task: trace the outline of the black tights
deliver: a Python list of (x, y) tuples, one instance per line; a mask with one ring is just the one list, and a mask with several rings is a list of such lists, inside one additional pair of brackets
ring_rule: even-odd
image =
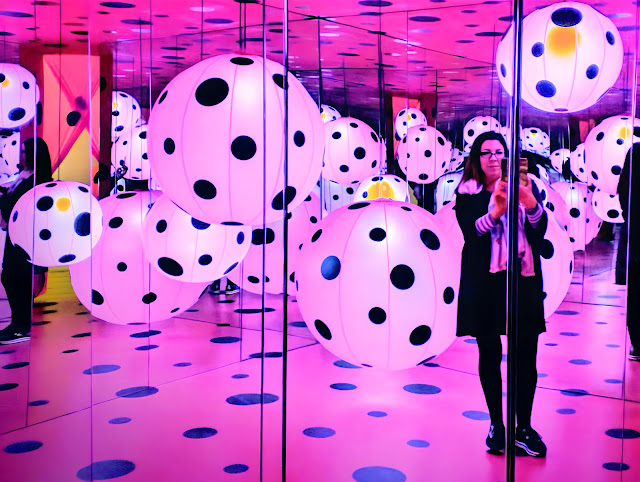
[[(492, 424), (497, 425), (503, 424), (502, 402), (502, 383), (500, 366), (502, 358), (502, 343), (499, 335), (477, 336), (477, 341), (479, 352), (479, 376), (489, 411)], [(516, 410), (519, 427), (531, 427), (531, 414), (537, 379), (536, 363), (538, 335), (528, 335), (519, 337), (517, 371), (518, 375), (517, 382), (517, 393)]]

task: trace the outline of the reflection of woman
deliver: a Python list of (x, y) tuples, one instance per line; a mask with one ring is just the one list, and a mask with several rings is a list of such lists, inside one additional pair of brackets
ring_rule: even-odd
[[(9, 232), (5, 244), (1, 281), (6, 291), (11, 310), (11, 323), (4, 329), (0, 331), (0, 344), (9, 344), (28, 340), (31, 324), (32, 276), (32, 266), (27, 259), (26, 253), (20, 248), (16, 248), (11, 241)], [(0, 199), (0, 209), (4, 227), (8, 222), (13, 208), (21, 196), (34, 187), (35, 184), (40, 184), (51, 180), (51, 161), (48, 146), (42, 138), (36, 138), (35, 154), (36, 158), (34, 171), (34, 138), (25, 140), (20, 166), (21, 171), (18, 178)], [(34, 267), (36, 276), (43, 274), (42, 268)]]
[[(500, 365), (502, 358), (501, 335), (506, 334), (506, 319), (507, 217), (507, 184), (501, 180), (501, 162), (507, 155), (507, 147), (502, 136), (491, 131), (480, 135), (473, 143), (456, 198), (456, 215), (465, 239), (462, 255), (461, 278), (459, 294), (457, 336), (476, 336), (479, 353), (479, 375), (491, 418), (491, 427), (486, 441), (491, 453), (501, 453), (505, 447), (505, 433), (502, 410), (502, 385)], [(538, 335), (545, 330), (539, 249), (547, 224), (547, 217), (539, 202), (539, 195), (530, 181), (519, 188), (518, 267), (519, 275), (517, 415), (516, 443), (518, 452), (539, 457), (546, 456), (546, 447), (537, 433), (531, 427), (531, 414), (537, 379), (536, 362)]]

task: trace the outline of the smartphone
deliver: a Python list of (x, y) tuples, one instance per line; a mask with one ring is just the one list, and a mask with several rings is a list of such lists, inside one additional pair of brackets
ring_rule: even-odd
[[(528, 170), (528, 159), (524, 158), (519, 158), (519, 183), (522, 185), (527, 185), (529, 181), (527, 176)], [(508, 177), (508, 171), (507, 158), (503, 159), (501, 164), (502, 174), (501, 180), (507, 183)]]

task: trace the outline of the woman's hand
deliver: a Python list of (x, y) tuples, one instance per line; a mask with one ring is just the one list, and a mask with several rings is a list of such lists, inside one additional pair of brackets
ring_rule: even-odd
[(538, 203), (532, 191), (532, 181), (527, 178), (527, 184), (524, 185), (522, 184), (519, 185), (519, 201), (525, 208), (530, 209), (536, 207)]
[(489, 213), (492, 219), (497, 222), (502, 215), (506, 213), (508, 201), (507, 200), (507, 183), (501, 180), (498, 180), (494, 188), (493, 194), (494, 202), (494, 206), (490, 213)]

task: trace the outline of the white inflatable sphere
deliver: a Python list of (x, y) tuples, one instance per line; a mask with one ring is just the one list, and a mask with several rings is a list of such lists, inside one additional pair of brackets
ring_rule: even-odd
[(599, 189), (610, 194), (616, 194), (620, 174), (628, 151), (633, 143), (640, 142), (640, 119), (633, 119), (629, 116), (613, 116), (604, 120), (588, 134), (585, 143), (585, 171), (590, 177), (589, 181)]
[(565, 203), (568, 208), (571, 219), (568, 228), (568, 233), (573, 244), (573, 251), (584, 250), (586, 245), (590, 243), (597, 234), (603, 221), (596, 215), (592, 205), (592, 194), (585, 183), (571, 183), (562, 181), (552, 184), (552, 188), (556, 190), (562, 197)]
[(394, 175), (386, 174), (387, 175), (374, 176), (363, 181), (358, 188), (356, 192), (354, 202), (361, 201), (372, 201), (381, 198), (390, 199), (398, 201), (409, 202), (408, 187), (407, 183), (400, 178)]
[[(257, 225), (262, 223), (264, 213), (267, 223), (283, 218), (285, 206), (292, 210), (304, 201), (320, 175), (324, 142), (322, 121), (316, 104), (300, 82), (290, 72), (286, 83), (283, 75), (284, 67), (261, 57), (245, 55), (222, 55), (206, 59), (181, 72), (165, 87), (151, 112), (148, 133), (149, 156), (154, 173), (165, 194), (175, 203), (197, 219), (215, 224), (235, 223)], [(284, 99), (285, 87), (288, 87), (288, 186), (284, 187)], [(267, 203), (263, 207), (263, 195)]]
[[(537, 109), (549, 112), (561, 113), (581, 111), (595, 104), (607, 90), (615, 84), (622, 68), (623, 46), (618, 30), (611, 20), (584, 3), (564, 2), (535, 10), (524, 18), (522, 44), (522, 99)], [(513, 74), (512, 67), (514, 36), (514, 29), (512, 25), (499, 43), (496, 54), (496, 66), (502, 86), (511, 95)]]
[(447, 172), (455, 172), (461, 167), (465, 160), (464, 153), (457, 148), (453, 148), (451, 155), (451, 160), (447, 169)]
[(211, 282), (229, 273), (244, 259), (251, 243), (251, 228), (246, 226), (224, 226), (205, 223), (192, 217), (174, 204), (168, 197), (163, 195), (156, 201), (144, 220), (142, 236), (145, 255), (154, 268), (173, 279), (185, 282), (196, 283)]
[(352, 204), (332, 213), (320, 222), (310, 241), (303, 245), (297, 273), (298, 285), (298, 304), (302, 315), (313, 335), (334, 355), (359, 366), (393, 369), (409, 368), (446, 350), (455, 338), (459, 273), (450, 267), (459, 261), (459, 255), (445, 237), (442, 228), (430, 213), (412, 204), (385, 200)]
[(139, 103), (133, 96), (121, 91), (112, 91), (112, 98), (111, 133), (111, 139), (113, 143), (120, 135), (143, 123), (141, 116), (141, 109)]
[(40, 91), (34, 75), (26, 69), (17, 64), (5, 63), (0, 63), (0, 128), (5, 129), (16, 129), (24, 125), (33, 119), (37, 112), (37, 105), (40, 100)]
[(331, 106), (325, 104), (321, 104), (320, 108), (321, 118), (324, 123), (332, 122), (342, 117), (338, 110)]
[(418, 125), (427, 125), (427, 120), (425, 114), (419, 109), (410, 107), (400, 110), (396, 116), (394, 123), (396, 140), (400, 141), (405, 137), (409, 128)]
[(502, 127), (496, 119), (490, 116), (477, 116), (469, 120), (465, 125), (463, 131), (464, 142), (470, 147), (478, 136), (482, 133), (492, 131), (502, 133)]
[(100, 201), (104, 217), (104, 229), (102, 237), (87, 259), (70, 267), (70, 274), (72, 286), (81, 303), (97, 318), (116, 324), (125, 324), (135, 322), (155, 322), (178, 315), (196, 302), (208, 283), (187, 283), (172, 279), (151, 266), (144, 254), (142, 238), (142, 226), (144, 218), (161, 193), (150, 191), (146, 192), (130, 192), (107, 197)]
[[(264, 292), (274, 294), (280, 294), (284, 292), (284, 220), (279, 220), (265, 226), (265, 230), (255, 227), (250, 232), (248, 241), (250, 245), (248, 252), (241, 266), (228, 274), (228, 278), (245, 290), (258, 294), (262, 294), (262, 268), (264, 259)], [(289, 295), (296, 295), (296, 272), (301, 246), (308, 241), (324, 213), (321, 213), (320, 197), (312, 192), (291, 214), (288, 224), (288, 271), (287, 290)]]
[(521, 149), (532, 152), (545, 157), (550, 157), (550, 139), (548, 134), (536, 127), (529, 127), (521, 130), (520, 133)]
[(436, 189), (436, 212), (440, 212), (441, 209), (455, 199), (455, 192), (463, 176), (463, 171), (461, 170), (455, 172), (447, 173), (439, 179)]
[(577, 177), (580, 182), (586, 182), (590, 181), (589, 177), (585, 168), (585, 144), (583, 143), (577, 146), (574, 151), (570, 152), (570, 169), (573, 174)]
[(623, 223), (622, 211), (618, 194), (610, 194), (597, 188), (593, 194), (593, 209), (600, 219), (612, 223)]
[(568, 149), (562, 148), (555, 150), (552, 154), (551, 152), (550, 160), (553, 167), (558, 173), (562, 174), (563, 168), (564, 163), (570, 162), (570, 157), (571, 151)]
[(111, 156), (111, 164), (112, 176), (115, 172), (119, 168), (123, 173), (123, 178), (134, 180), (146, 180), (150, 179), (150, 166), (147, 149), (147, 125), (143, 125), (124, 132), (123, 132), (112, 146)]
[(359, 184), (345, 186), (325, 179), (321, 181), (322, 190), (319, 185), (314, 188), (314, 192), (323, 199), (323, 208), (329, 213), (345, 205), (350, 204), (355, 201), (355, 197)]
[(352, 117), (343, 117), (330, 123), (325, 126), (326, 137), (322, 174), (324, 178), (344, 185), (356, 184), (367, 178), (377, 174), (381, 166), (381, 162), (385, 157), (384, 147), (376, 133), (365, 123)]
[(88, 186), (74, 181), (53, 181), (49, 183), (37, 185), (22, 196), (15, 205), (8, 224), (9, 234), (14, 245), (24, 250), (29, 261), (38, 266), (65, 266), (82, 261), (90, 256), (92, 248), (97, 244), (102, 232), (102, 212), (97, 199), (91, 194)]
[(21, 145), (20, 140), (20, 132), (17, 131), (9, 135), (2, 135), (0, 138), (0, 185), (10, 183), (17, 179), (19, 174), (20, 154)]
[(445, 173), (451, 159), (451, 144), (436, 128), (429, 126), (415, 126), (408, 129), (407, 134), (398, 146), (397, 160), (400, 167), (406, 175), (407, 180), (423, 184), (432, 183)]

